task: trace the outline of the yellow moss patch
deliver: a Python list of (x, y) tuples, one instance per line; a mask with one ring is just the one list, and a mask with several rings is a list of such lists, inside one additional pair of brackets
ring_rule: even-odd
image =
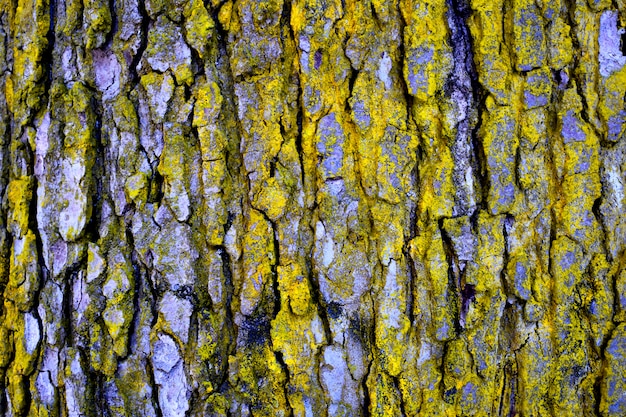
[(11, 252), (11, 260), (9, 277), (9, 281), (5, 291), (5, 297), (10, 300), (14, 301), (17, 308), (22, 311), (27, 311), (33, 306), (35, 294), (39, 287), (39, 275), (38, 258), (35, 234), (28, 230), (26, 234), (22, 237), (14, 240)]
[(205, 57), (206, 51), (206, 44), (211, 37), (215, 26), (215, 24), (204, 5), (203, 0), (192, 0), (185, 8), (184, 14), (186, 19), (185, 25), (186, 31), (186, 36), (188, 44), (196, 50), (201, 58)]
[[(195, 95), (196, 98), (194, 110), (193, 126), (198, 127), (206, 126), (213, 122), (215, 122), (220, 113), (222, 105), (223, 99), (220, 89), (216, 82), (212, 81), (208, 81), (200, 87)], [(203, 154), (209, 154), (208, 149), (206, 153), (203, 149)]]
[(284, 213), (287, 205), (289, 196), (284, 187), (279, 184), (275, 177), (271, 177), (266, 181), (265, 185), (261, 190), (259, 194), (257, 195), (253, 204), (256, 208), (266, 213), (267, 217), (274, 221), (278, 220)]
[(125, 185), (125, 190), (127, 195), (129, 199), (135, 202), (139, 208), (143, 207), (147, 200), (149, 189), (148, 190), (149, 185), (147, 176), (144, 173), (140, 172), (127, 178)]
[(242, 289), (240, 298), (242, 311), (246, 314), (252, 314), (259, 302), (264, 286), (272, 281), (272, 266), (275, 262), (274, 256), (273, 237), (273, 230), (270, 224), (261, 213), (253, 209), (249, 211), (249, 219), (247, 223), (246, 230), (242, 243), (243, 253), (243, 268), (244, 272)]
[(17, 236), (23, 236), (26, 232), (28, 228), (29, 216), (29, 207), (33, 191), (33, 178), (26, 175), (25, 177), (15, 178), (10, 181), (7, 188), (7, 193), (9, 205), (9, 212), (8, 225), (13, 234)]

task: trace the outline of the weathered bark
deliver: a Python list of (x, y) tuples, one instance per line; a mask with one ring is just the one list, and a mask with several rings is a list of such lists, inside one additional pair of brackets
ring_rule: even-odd
[(625, 211), (626, 151), (626, 3), (622, 0), (291, 0), (4, 0), (0, 7), (0, 414), (7, 416), (237, 416), (626, 415), (626, 220)]

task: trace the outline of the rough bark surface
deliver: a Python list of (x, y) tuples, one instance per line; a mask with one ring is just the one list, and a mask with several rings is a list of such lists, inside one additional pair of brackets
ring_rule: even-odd
[(26, 416), (515, 416), (626, 416), (626, 137), (626, 2), (622, 0), (235, 0), (2, 0), (0, 12), (0, 416)]

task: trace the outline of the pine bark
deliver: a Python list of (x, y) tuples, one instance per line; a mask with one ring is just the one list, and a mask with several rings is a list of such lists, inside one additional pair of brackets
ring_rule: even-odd
[(626, 416), (626, 164), (626, 2), (603, 0), (4, 0), (0, 10), (0, 416), (532, 416)]

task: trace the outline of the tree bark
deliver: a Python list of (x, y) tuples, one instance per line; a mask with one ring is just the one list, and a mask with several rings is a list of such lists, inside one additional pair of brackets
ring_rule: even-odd
[(9, 416), (531, 416), (626, 415), (626, 164), (626, 2), (622, 0), (266, 0), (4, 0), (0, 10), (0, 415)]

